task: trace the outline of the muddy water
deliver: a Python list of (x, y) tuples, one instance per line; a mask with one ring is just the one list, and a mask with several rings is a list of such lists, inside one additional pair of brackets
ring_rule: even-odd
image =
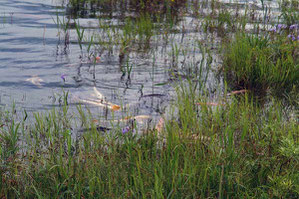
[[(114, 116), (118, 118), (126, 114), (135, 115), (150, 115), (156, 117), (163, 113), (170, 102), (174, 91), (174, 87), (178, 81), (178, 73), (183, 79), (192, 73), (198, 75), (198, 79), (202, 78), (203, 74), (207, 75), (207, 87), (212, 91), (222, 86), (222, 79), (216, 77), (213, 72), (219, 66), (220, 62), (216, 52), (220, 39), (216, 34), (205, 34), (201, 25), (204, 19), (192, 16), (192, 12), (181, 18), (173, 27), (175, 31), (168, 33), (161, 33), (153, 35), (147, 47), (135, 45), (128, 53), (121, 54), (119, 46), (111, 46), (111, 49), (104, 48), (100, 43), (92, 45), (90, 53), (94, 53), (91, 57), (99, 56), (100, 60), (96, 62), (88, 59), (88, 38), (95, 37), (98, 42), (111, 42), (106, 30), (97, 28), (101, 22), (105, 22), (111, 27), (121, 27), (117, 30), (122, 32), (123, 21), (117, 13), (112, 13), (112, 17), (101, 21), (93, 17), (104, 13), (94, 11), (92, 19), (87, 13), (74, 17), (69, 15), (70, 10), (66, 6), (66, 2), (50, 0), (1, 0), (0, 8), (0, 106), (10, 106), (14, 102), (17, 106), (28, 111), (38, 111), (50, 109), (61, 104), (64, 91), (69, 93), (69, 102), (73, 111), (79, 102), (87, 106), (95, 114), (111, 118), (111, 111), (85, 100), (96, 100), (94, 88), (103, 95), (106, 101), (124, 107), (125, 111), (115, 111)], [(206, 61), (199, 75), (194, 67), (199, 67), (203, 57), (202, 50), (197, 43), (209, 46), (212, 51), (211, 69), (206, 68)], [(76, 20), (85, 31), (82, 51), (80, 47), (76, 31), (73, 25)], [(236, 5), (244, 5), (247, 1), (228, 1), (221, 1), (233, 10)], [(58, 20), (70, 21), (70, 28), (65, 30), (57, 25)], [(250, 1), (252, 5), (262, 12), (260, 2)], [(207, 14), (209, 9), (208, 5), (199, 11)], [(270, 0), (272, 8), (276, 8), (277, 4)], [(179, 49), (176, 59), (175, 49)], [(167, 35), (168, 41), (164, 42)], [(240, 6), (241, 12), (244, 7)], [(131, 71), (129, 76), (127, 70)]]

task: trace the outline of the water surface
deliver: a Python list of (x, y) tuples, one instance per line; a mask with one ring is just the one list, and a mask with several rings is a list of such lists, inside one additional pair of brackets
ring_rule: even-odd
[[(172, 98), (175, 85), (182, 79), (186, 78), (197, 70), (203, 58), (202, 46), (208, 46), (211, 50), (211, 68), (204, 67), (200, 75), (207, 73), (207, 87), (211, 92), (222, 86), (222, 80), (213, 73), (221, 63), (217, 50), (222, 37), (214, 33), (205, 34), (203, 26), (204, 18), (210, 11), (209, 4), (200, 8), (201, 15), (197, 16), (190, 10), (173, 25), (172, 32), (166, 34), (162, 33), (152, 35), (147, 47), (144, 45), (131, 47), (130, 51), (122, 56), (127, 61), (121, 61), (120, 46), (111, 45), (111, 49), (104, 48), (101, 44), (93, 44), (94, 56), (100, 56), (100, 61), (94, 64), (89, 61), (86, 50), (90, 36), (98, 36), (98, 41), (110, 43), (106, 29), (97, 28), (103, 23), (108, 24), (110, 29), (116, 29), (121, 32), (124, 24), (123, 16), (136, 16), (132, 12), (111, 12), (108, 18), (106, 11), (99, 7), (92, 12), (87, 10), (75, 16), (71, 15), (67, 2), (50, 0), (2, 0), (0, 6), (0, 104), (10, 106), (14, 101), (17, 106), (30, 111), (48, 110), (55, 106), (59, 106), (64, 92), (69, 92), (69, 102), (73, 110), (81, 99), (94, 99), (94, 87), (111, 103), (127, 108), (123, 111), (116, 111), (113, 116), (120, 117), (128, 111), (135, 115), (147, 115), (158, 116), (163, 113)], [(244, 12), (247, 1), (224, 1), (219, 1), (233, 12), (238, 7), (240, 13)], [(83, 48), (81, 52), (76, 31), (74, 27), (74, 22), (79, 22), (81, 27), (85, 29)], [(95, 113), (101, 115), (108, 115), (104, 108), (91, 104), (83, 103)], [(57, 17), (62, 21), (70, 21), (70, 28), (65, 31), (57, 25)], [(259, 1), (249, 1), (250, 5), (263, 15), (262, 6)], [(266, 5), (270, 6), (275, 10), (278, 5), (273, 1), (267, 1)], [(174, 56), (174, 49), (178, 49), (177, 56)], [(129, 76), (127, 70), (131, 67), (131, 72)], [(248, 30), (252, 24), (248, 23)], [(195, 78), (203, 78), (199, 76)]]

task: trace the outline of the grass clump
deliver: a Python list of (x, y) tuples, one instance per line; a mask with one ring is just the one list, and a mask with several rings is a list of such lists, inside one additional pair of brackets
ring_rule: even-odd
[(249, 89), (260, 92), (264, 92), (270, 89), (280, 92), (284, 90), (289, 90), (294, 87), (298, 88), (299, 74), (298, 51), (298, 41), (293, 41), (285, 36), (280, 36), (273, 39), (267, 36), (261, 36), (240, 34), (236, 36), (236, 38), (231, 43), (227, 45), (227, 49), (224, 55), (224, 63), (223, 61), (224, 70), (229, 81), (235, 87)]

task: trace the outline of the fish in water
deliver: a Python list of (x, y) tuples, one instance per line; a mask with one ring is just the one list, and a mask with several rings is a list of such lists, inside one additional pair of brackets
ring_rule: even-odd
[(163, 117), (161, 117), (158, 122), (156, 126), (155, 127), (155, 128), (159, 134), (160, 133), (163, 131), (165, 125), (165, 121)]
[(98, 98), (96, 99), (103, 100), (104, 100), (104, 98), (103, 94), (98, 91), (96, 87), (93, 87), (94, 92), (96, 97)]
[(227, 94), (228, 96), (238, 94), (242, 94), (248, 92), (248, 90), (244, 89), (242, 90), (232, 91), (232, 92)]
[(149, 115), (138, 115), (136, 116), (128, 116), (118, 120), (113, 120), (116, 122), (125, 122), (135, 120), (139, 123), (141, 123), (141, 124), (145, 122), (143, 121), (150, 120), (152, 117)]
[(112, 109), (110, 110), (116, 111), (120, 109), (120, 106), (112, 104), (111, 104), (108, 102), (95, 100), (85, 99), (81, 99), (82, 102), (91, 104), (102, 107)]
[(92, 88), (94, 89), (95, 97), (97, 98), (96, 100), (90, 99), (81, 99), (81, 101), (87, 103), (102, 107), (112, 109), (110, 110), (116, 111), (120, 109), (120, 106), (112, 103), (105, 100), (105, 97), (95, 88), (97, 87)]
[(26, 79), (26, 81), (30, 82), (40, 88), (42, 87), (41, 82), (43, 82), (45, 81), (36, 75), (35, 75), (30, 78)]

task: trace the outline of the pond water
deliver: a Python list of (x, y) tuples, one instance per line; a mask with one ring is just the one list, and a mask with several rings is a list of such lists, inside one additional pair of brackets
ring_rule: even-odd
[[(73, 110), (79, 102), (87, 106), (95, 113), (101, 115), (107, 115), (107, 110), (93, 102), (96, 100), (95, 89), (108, 101), (112, 104), (126, 107), (126, 111), (115, 111), (114, 116), (119, 117), (131, 111), (131, 115), (149, 115), (155, 117), (163, 113), (172, 98), (177, 80), (187, 78), (191, 73), (200, 78), (206, 74), (207, 86), (211, 92), (222, 86), (222, 80), (214, 75), (214, 72), (220, 64), (217, 50), (221, 37), (215, 33), (205, 34), (202, 24), (204, 20), (203, 16), (210, 8), (209, 4), (201, 7), (202, 17), (194, 16), (192, 11), (185, 13), (170, 29), (169, 33), (155, 32), (147, 43), (137, 42), (129, 48), (121, 49), (120, 45), (104, 45), (105, 43), (114, 42), (115, 35), (124, 33), (124, 16), (135, 16), (130, 12), (119, 13), (111, 12), (107, 14), (103, 8), (91, 12), (82, 10), (78, 16), (71, 16), (72, 9), (66, 7), (67, 2), (50, 0), (1, 0), (0, 7), (0, 103), (4, 106), (10, 106), (14, 102), (16, 106), (31, 111), (49, 110), (54, 106), (59, 106), (64, 92), (69, 92), (69, 100), (70, 106)], [(238, 5), (243, 5), (248, 2), (262, 14), (261, 3), (257, 1), (233, 1), (225, 0), (220, 2), (232, 10)], [(207, 62), (203, 60), (203, 49), (199, 46), (209, 46), (211, 53), (210, 69), (206, 68)], [(75, 22), (80, 24), (81, 32), (85, 28), (81, 51), (75, 26)], [(69, 28), (64, 31), (62, 26), (58, 27), (60, 21), (62, 25), (69, 21)], [(277, 8), (277, 1), (266, 1), (273, 8)], [(91, 36), (94, 40), (88, 53), (87, 49)], [(195, 68), (200, 66), (202, 62), (202, 70), (199, 74)], [(245, 6), (240, 6), (240, 13), (244, 12)], [(100, 60), (94, 62), (93, 58), (98, 56)], [(99, 20), (94, 16), (102, 16)], [(120, 37), (118, 41), (122, 41), (124, 37)], [(161, 26), (168, 26), (161, 22)], [(108, 112), (110, 118), (112, 112)]]

